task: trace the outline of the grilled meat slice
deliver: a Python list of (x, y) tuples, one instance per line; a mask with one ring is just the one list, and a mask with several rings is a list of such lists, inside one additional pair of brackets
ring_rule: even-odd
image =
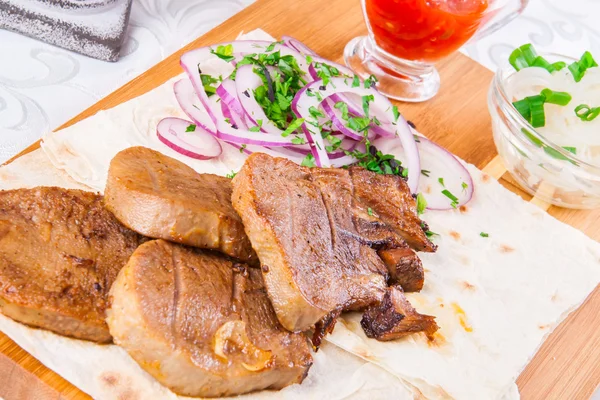
[(397, 286), (391, 286), (387, 291), (381, 303), (370, 307), (364, 312), (361, 323), (367, 337), (374, 338), (380, 341), (388, 341), (397, 339), (418, 332), (423, 332), (431, 339), (433, 335), (439, 328), (435, 321), (434, 317), (420, 314), (413, 308), (404, 295), (402, 289)]
[(366, 206), (372, 209), (383, 222), (393, 229), (414, 249), (418, 251), (434, 252), (437, 248), (427, 237), (422, 227), (422, 222), (417, 214), (416, 203), (405, 181), (400, 176), (375, 174), (361, 167), (350, 167), (349, 171), (353, 184), (355, 197)]
[[(374, 250), (355, 238), (358, 234), (352, 223), (352, 206), (351, 191), (344, 189), (342, 184), (327, 174), (315, 170), (313, 176), (310, 169), (301, 167), (286, 159), (274, 158), (261, 153), (256, 153), (249, 157), (244, 166), (233, 180), (233, 205), (242, 218), (246, 231), (261, 262), (266, 288), (280, 322), (287, 329), (293, 331), (305, 331), (335, 309), (357, 309), (381, 300), (385, 291), (387, 270)], [(337, 191), (327, 191), (325, 187), (343, 187)]]
[(135, 231), (152, 238), (159, 238), (192, 246), (217, 250), (246, 262), (256, 262), (256, 256), (245, 233), (241, 220), (231, 205), (231, 181), (227, 178), (210, 174), (199, 174), (183, 163), (153, 150), (143, 147), (132, 147), (118, 153), (111, 161), (105, 193), (105, 205), (124, 224)]
[(388, 249), (382, 249), (378, 251), (378, 254), (388, 268), (389, 274), (389, 283), (394, 284), (399, 284), (405, 292), (418, 292), (423, 288), (424, 280), (424, 272), (421, 261), (415, 252), (407, 246)]
[(51, 187), (0, 191), (0, 311), (5, 315), (21, 323), (49, 330), (66, 336), (99, 342), (110, 342), (111, 338), (105, 319), (105, 310), (108, 305), (108, 292), (119, 271), (142, 241), (142, 237), (121, 225), (111, 213), (104, 209), (101, 196), (88, 192)]
[(304, 379), (312, 363), (310, 348), (304, 335), (286, 332), (278, 322), (264, 289), (260, 271), (233, 262), (220, 255), (205, 250), (189, 248), (157, 239), (140, 246), (120, 273), (111, 291), (112, 303), (107, 320), (115, 342), (124, 348), (141, 366), (161, 383), (180, 395), (210, 397), (235, 395), (263, 389), (279, 389)]

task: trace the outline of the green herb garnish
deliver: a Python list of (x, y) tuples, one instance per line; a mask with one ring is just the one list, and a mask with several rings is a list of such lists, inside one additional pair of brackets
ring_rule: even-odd
[(451, 192), (446, 189), (443, 189), (441, 193), (443, 194), (451, 200), (451, 206), (454, 208), (456, 208), (458, 204), (458, 198), (451, 193)]
[(481, 237), (488, 238), (489, 236), (489, 234), (484, 232), (481, 232), (480, 235)]
[(192, 124), (191, 124), (186, 128), (186, 132), (194, 132), (196, 129), (196, 125)]
[(587, 105), (583, 104), (579, 104), (575, 109), (575, 113), (582, 121), (587, 122), (591, 121), (598, 117), (599, 114), (600, 116), (600, 107), (598, 107), (592, 108)]
[(237, 174), (238, 173), (232, 170), (231, 173), (227, 174), (226, 177), (230, 179), (233, 179)]
[(227, 62), (232, 62), (235, 58), (233, 55), (233, 45), (229, 44), (225, 46), (221, 45), (218, 46), (216, 51), (212, 49), (211, 48), (210, 53), (215, 55), (221, 59)]
[(417, 214), (419, 215), (423, 214), (427, 206), (427, 202), (425, 198), (422, 193), (418, 193), (416, 199), (417, 210)]
[(369, 207), (367, 210), (369, 216), (373, 216), (373, 210)]
[(301, 166), (310, 167), (314, 167), (316, 166), (314, 157), (312, 154), (308, 154), (303, 160), (301, 164)]
[(421, 174), (427, 177), (429, 177), (431, 172), (432, 171), (426, 170), (421, 170)]
[(438, 181), (442, 187), (445, 187), (444, 180), (444, 179), (440, 177), (439, 179), (438, 177)]
[(581, 57), (579, 61), (574, 62), (568, 66), (568, 68), (572, 74), (576, 82), (580, 82), (585, 74), (586, 70), (592, 67), (598, 67), (598, 65), (589, 51), (586, 51)]

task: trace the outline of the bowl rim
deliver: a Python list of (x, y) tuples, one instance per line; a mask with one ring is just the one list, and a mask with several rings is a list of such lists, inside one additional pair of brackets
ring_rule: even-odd
[[(505, 83), (508, 78), (517, 72), (506, 58), (498, 67), (494, 75), (492, 83), (496, 99), (502, 102), (498, 107), (502, 113), (515, 123), (521, 132), (526, 129), (531, 136), (541, 143), (540, 149), (547, 147), (558, 153), (563, 157), (562, 160), (569, 162), (576, 167), (583, 167), (594, 170), (596, 174), (600, 175), (600, 164), (593, 164), (580, 158), (575, 154), (568, 151), (548, 139), (529, 123), (516, 109), (513, 105), (505, 89)], [(571, 56), (552, 52), (540, 52), (537, 54), (545, 58), (556, 59), (570, 63), (580, 60)], [(511, 135), (528, 144), (536, 144), (524, 135), (516, 135), (513, 131)], [(528, 67), (531, 68), (542, 68), (540, 67)], [(549, 154), (548, 157), (553, 157)]]

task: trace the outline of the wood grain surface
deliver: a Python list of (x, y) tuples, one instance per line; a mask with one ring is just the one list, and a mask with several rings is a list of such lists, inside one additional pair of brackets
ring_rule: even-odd
[[(342, 62), (341, 57), (345, 44), (354, 37), (366, 33), (359, 0), (309, 0), (288, 2), (283, 0), (259, 0), (248, 8), (138, 77), (65, 124), (62, 128), (149, 91), (181, 72), (179, 57), (183, 51), (202, 46), (232, 40), (241, 32), (261, 28), (276, 37), (291, 35), (303, 41), (324, 57)], [(413, 121), (419, 130), (457, 155), (494, 176), (508, 189), (520, 195), (527, 201), (532, 200), (509, 176), (498, 159), (491, 133), (490, 117), (487, 108), (487, 92), (492, 75), (490, 71), (460, 54), (455, 54), (438, 64), (442, 82), (441, 91), (432, 101), (419, 104), (398, 104), (405, 117)], [(588, 399), (600, 381), (600, 290), (597, 289), (584, 304), (553, 332), (520, 376), (518, 382), (522, 398), (528, 400)], [(7, 400), (38, 399), (88, 399), (89, 397), (43, 366), (0, 332), (0, 396)], [(555, 217), (579, 229), (596, 240), (600, 239), (600, 211), (574, 211), (550, 207), (533, 199), (539, 205)], [(37, 143), (29, 147), (23, 154), (39, 147)]]

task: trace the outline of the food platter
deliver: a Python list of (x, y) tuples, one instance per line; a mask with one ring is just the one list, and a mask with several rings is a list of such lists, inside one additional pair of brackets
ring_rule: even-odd
[[(437, 98), (424, 105), (401, 105), (401, 111), (406, 117), (416, 123), (420, 131), (425, 132), (430, 138), (443, 145), (462, 158), (498, 177), (502, 175), (502, 169), (493, 163), (495, 152), (491, 138), (485, 99), (491, 73), (462, 56), (456, 55), (441, 64), (440, 68), (445, 85)], [(275, 36), (291, 34), (303, 40), (324, 56), (333, 59), (339, 59), (339, 51), (345, 42), (363, 30), (359, 22), (360, 14), (358, 7), (348, 7), (340, 12), (334, 4), (320, 5), (320, 18), (323, 22), (335, 15), (339, 15), (340, 25), (324, 27), (318, 34), (300, 23), (296, 24), (287, 16), (287, 12), (299, 19), (306, 18), (308, 5), (304, 4), (295, 11), (293, 5), (284, 10), (277, 9), (275, 2), (264, 1), (258, 3), (202, 38), (190, 48), (203, 44), (216, 43), (232, 39), (241, 31), (261, 27)], [(557, 329), (521, 377), (520, 385), (523, 398), (551, 398), (551, 388), (541, 389), (554, 385), (556, 398), (567, 395), (563, 390), (568, 390), (570, 381), (576, 391), (568, 392), (571, 397), (592, 392), (596, 383), (595, 378), (583, 367), (585, 363), (572, 362), (579, 366), (574, 368), (566, 379), (561, 383), (549, 379), (549, 375), (541, 376), (548, 371), (554, 371), (557, 375), (562, 372), (558, 367), (551, 368), (556, 355), (572, 359), (578, 352), (561, 350), (560, 342), (593, 347), (593, 340), (586, 340), (570, 318), (567, 322), (571, 324), (570, 329)], [(179, 56), (175, 55), (150, 71), (143, 77), (137, 79), (84, 113), (79, 119), (92, 114), (97, 110), (111, 107), (154, 87), (180, 72), (177, 66)], [(588, 385), (574, 384), (576, 375), (589, 381)], [(550, 353), (546, 348), (558, 339), (560, 344), (552, 347)], [(591, 304), (587, 304), (575, 317), (580, 317)], [(549, 368), (535, 374), (529, 372), (540, 368)], [(573, 340), (568, 335), (573, 328), (573, 336), (579, 339)], [(575, 218), (584, 218), (581, 213), (576, 213)], [(320, 41), (318, 37), (328, 37), (327, 41)], [(507, 180), (504, 185), (511, 188), (511, 184)], [(578, 221), (574, 218), (566, 222)], [(589, 217), (591, 213), (584, 213)]]

